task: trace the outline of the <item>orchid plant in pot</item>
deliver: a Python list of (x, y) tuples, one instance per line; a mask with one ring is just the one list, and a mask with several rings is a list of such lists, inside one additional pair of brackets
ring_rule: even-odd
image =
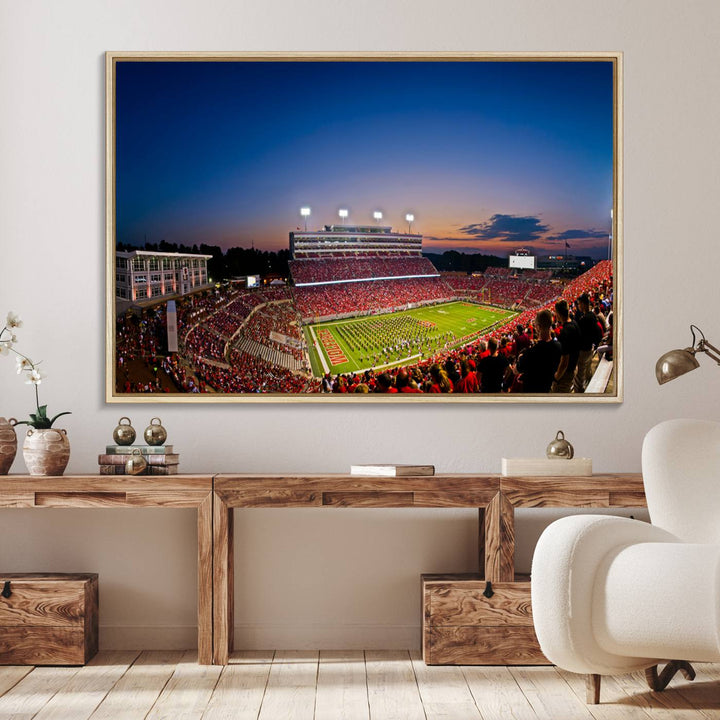
[(38, 387), (46, 376), (39, 366), (41, 361), (35, 362), (16, 349), (17, 338), (15, 331), (22, 327), (22, 321), (15, 313), (9, 312), (4, 326), (0, 333), (0, 355), (15, 354), (17, 374), (23, 375), (26, 383), (34, 387), (36, 406), (36, 412), (30, 413), (29, 420), (20, 421), (10, 420), (10, 424), (29, 426), (23, 444), (23, 454), (26, 464), (31, 475), (62, 475), (69, 460), (70, 448), (66, 430), (53, 428), (53, 424), (60, 417), (71, 413), (67, 410), (52, 417), (47, 416), (47, 405), (40, 405), (39, 392)]

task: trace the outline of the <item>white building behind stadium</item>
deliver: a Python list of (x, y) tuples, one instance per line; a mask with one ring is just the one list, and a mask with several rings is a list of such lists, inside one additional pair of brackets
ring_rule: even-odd
[(132, 251), (116, 251), (116, 297), (121, 300), (137, 303), (186, 295), (209, 286), (207, 264), (212, 255), (158, 252), (154, 251), (134, 250)]

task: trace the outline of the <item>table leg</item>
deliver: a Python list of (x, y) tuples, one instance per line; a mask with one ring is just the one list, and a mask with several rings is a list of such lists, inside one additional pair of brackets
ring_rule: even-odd
[(202, 665), (212, 665), (213, 635), (213, 613), (212, 600), (213, 596), (212, 557), (212, 544), (213, 540), (212, 527), (213, 523), (212, 510), (212, 493), (209, 493), (198, 507), (198, 663)]
[(514, 508), (505, 495), (498, 492), (485, 509), (484, 515), (485, 535), (484, 541), (485, 559), (484, 567), (485, 573), (485, 579), (494, 582), (512, 582), (514, 578), (514, 557), (515, 549), (514, 526)]
[(233, 648), (234, 620), (234, 566), (233, 548), (234, 510), (227, 505), (217, 493), (213, 493), (213, 536), (214, 540), (213, 571), (213, 625), (214, 631), (213, 664), (227, 665), (229, 659), (229, 654)]
[(481, 578), (485, 578), (485, 543), (486, 529), (485, 524), (486, 508), (481, 506), (478, 510), (479, 512), (478, 535), (478, 572)]

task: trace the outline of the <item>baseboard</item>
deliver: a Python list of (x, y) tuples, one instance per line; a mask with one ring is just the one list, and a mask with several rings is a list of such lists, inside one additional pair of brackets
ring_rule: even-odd
[(300, 650), (310, 649), (327, 650), (376, 649), (398, 649), (419, 648), (421, 644), (421, 629), (418, 625), (396, 626), (367, 624), (316, 625), (251, 624), (235, 626), (235, 647), (252, 650), (275, 649)]
[[(421, 643), (421, 628), (415, 625), (397, 626), (363, 624), (321, 625), (243, 624), (235, 626), (235, 647), (250, 650), (263, 650), (272, 649), (295, 650), (311, 649), (326, 650), (374, 649), (398, 649), (419, 648)], [(143, 649), (166, 650), (193, 649), (197, 647), (197, 628), (193, 626), (100, 626), (100, 648), (104, 650), (126, 650)]]
[(104, 626), (100, 625), (99, 642), (101, 650), (138, 650), (142, 649), (163, 650), (180, 650), (197, 648), (197, 626)]

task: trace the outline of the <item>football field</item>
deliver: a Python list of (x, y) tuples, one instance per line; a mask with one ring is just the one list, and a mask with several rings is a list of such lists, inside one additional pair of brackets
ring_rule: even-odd
[(311, 358), (313, 372), (317, 377), (328, 371), (334, 374), (359, 371), (371, 368), (377, 369), (418, 362), (442, 350), (466, 344), (495, 324), (506, 321), (518, 313), (511, 311), (465, 302), (458, 301), (380, 315), (365, 316), (305, 326), (304, 331)]

